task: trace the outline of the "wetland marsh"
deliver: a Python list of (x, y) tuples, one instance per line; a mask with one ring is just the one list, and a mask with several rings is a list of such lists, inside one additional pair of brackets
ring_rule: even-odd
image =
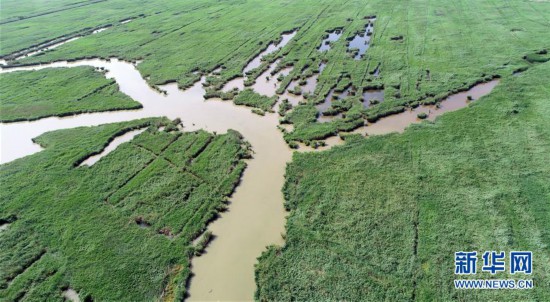
[[(452, 292), (446, 273), (446, 255), (471, 244), (491, 248), (534, 250), (544, 264), (550, 257), (543, 247), (548, 243), (548, 142), (548, 49), (550, 8), (544, 3), (511, 3), (507, 6), (483, 1), (460, 0), (461, 8), (440, 0), (435, 7), (423, 2), (350, 1), (345, 5), (332, 1), (165, 2), (125, 0), (29, 3), (6, 0), (0, 22), (2, 33), (0, 84), (1, 110), (0, 299), (96, 301), (112, 300), (213, 301), (409, 300), (544, 299), (550, 296), (543, 286), (513, 294)], [(543, 264), (533, 277), (538, 285), (548, 283), (548, 267)], [(477, 219), (490, 207), (492, 221)], [(493, 243), (491, 229), (507, 238)]]
[[(253, 271), (256, 257), (261, 254), (266, 245), (275, 244), (280, 245), (284, 244), (282, 237), (285, 213), (283, 209), (283, 197), (280, 189), (283, 185), (285, 165), (291, 158), (291, 152), (277, 129), (278, 120), (276, 114), (271, 113), (266, 116), (257, 116), (247, 109), (221, 100), (204, 100), (204, 78), (188, 89), (181, 91), (173, 83), (158, 87), (164, 94), (148, 86), (133, 64), (115, 59), (108, 61), (94, 59), (72, 62), (59, 62), (45, 65), (3, 69), (3, 73), (27, 72), (71, 67), (90, 66), (106, 70), (106, 78), (112, 78), (124, 94), (141, 103), (142, 109), (118, 112), (90, 113), (61, 118), (53, 117), (27, 122), (19, 122), (0, 125), (2, 136), (2, 159), (7, 162), (41, 151), (32, 139), (49, 131), (127, 121), (148, 117), (165, 116), (171, 119), (180, 118), (185, 132), (201, 129), (222, 133), (231, 129), (239, 131), (251, 145), (254, 153), (240, 181), (240, 185), (232, 196), (228, 211), (207, 228), (216, 236), (204, 255), (194, 258), (192, 264), (193, 277), (190, 284), (190, 301), (198, 301), (218, 299), (243, 300), (255, 289)], [(416, 109), (407, 114), (396, 114), (366, 127), (369, 134), (384, 134), (396, 131), (402, 131), (410, 124), (416, 122)], [(443, 102), (441, 113), (447, 108), (455, 110), (466, 105), (466, 94), (477, 98), (490, 92), (496, 81), (489, 84), (484, 84), (454, 98), (455, 102)], [(79, 165), (91, 166), (122, 143), (130, 140), (144, 130), (134, 130), (114, 139), (100, 154), (89, 157)], [(331, 140), (330, 146), (344, 142), (340, 140)], [(429, 117), (433, 120), (437, 110)], [(344, 92), (342, 98), (349, 92)]]
[[(254, 114), (248, 109), (218, 100), (204, 100), (203, 81), (199, 81), (192, 87), (184, 91), (178, 90), (177, 85), (171, 84), (160, 87), (167, 95), (150, 88), (132, 64), (114, 59), (109, 62), (95, 59), (69, 63), (62, 62), (36, 67), (25, 67), (20, 69), (30, 70), (39, 68), (89, 66), (108, 70), (106, 76), (115, 80), (123, 93), (140, 102), (144, 108), (138, 110), (121, 112), (92, 113), (60, 118), (55, 117), (41, 119), (36, 121), (4, 124), (0, 125), (2, 136), (2, 160), (6, 162), (40, 151), (40, 147), (33, 143), (32, 139), (48, 131), (134, 120), (146, 117), (166, 116), (172, 119), (181, 118), (184, 131), (203, 129), (211, 132), (224, 133), (231, 129), (239, 131), (251, 145), (254, 152), (237, 189), (231, 199), (230, 210), (208, 227), (216, 237), (208, 248), (206, 253), (193, 261), (193, 272), (195, 276), (191, 282), (190, 298), (194, 300), (215, 299), (230, 297), (235, 300), (249, 299), (254, 291), (254, 265), (256, 257), (261, 254), (266, 245), (282, 243), (281, 234), (284, 230), (284, 218), (283, 199), (281, 190), (285, 165), (291, 159), (291, 152), (276, 127), (278, 121), (276, 115), (260, 116)], [(16, 72), (8, 69), (4, 71)]]

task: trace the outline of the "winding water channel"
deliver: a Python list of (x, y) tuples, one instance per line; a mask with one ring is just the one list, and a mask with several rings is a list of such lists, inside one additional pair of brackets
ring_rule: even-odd
[(277, 114), (255, 115), (249, 108), (237, 106), (229, 101), (211, 100), (205, 101), (203, 97), (205, 91), (200, 81), (185, 91), (180, 91), (174, 83), (160, 87), (168, 92), (166, 96), (149, 87), (136, 68), (130, 63), (114, 59), (109, 62), (97, 59), (69, 63), (59, 62), (45, 65), (1, 70), (4, 72), (12, 72), (16, 70), (34, 70), (49, 67), (69, 67), (86, 65), (108, 69), (107, 77), (115, 78), (122, 92), (143, 104), (143, 109), (135, 110), (85, 114), (60, 118), (54, 117), (41, 119), (36, 121), (0, 124), (2, 162), (8, 162), (37, 152), (42, 149), (32, 142), (32, 138), (48, 131), (132, 120), (147, 117), (166, 116), (171, 119), (181, 118), (186, 131), (202, 129), (223, 133), (230, 129), (238, 130), (251, 144), (254, 152), (254, 158), (248, 161), (248, 166), (243, 175), (241, 183), (232, 197), (229, 211), (221, 214), (221, 218), (212, 223), (209, 228), (216, 237), (203, 256), (193, 259), (192, 270), (195, 276), (191, 279), (190, 300), (251, 300), (255, 289), (253, 264), (266, 246), (272, 244), (282, 244), (281, 234), (284, 230), (285, 214), (281, 189), (283, 185), (285, 165), (291, 158), (291, 151), (282, 138), (281, 132), (277, 129), (278, 119)]
[[(41, 147), (33, 143), (31, 139), (49, 131), (133, 120), (140, 118), (165, 116), (171, 119), (180, 118), (186, 131), (202, 129), (212, 132), (224, 133), (229, 129), (237, 130), (250, 142), (254, 151), (253, 159), (249, 160), (240, 184), (231, 198), (230, 209), (208, 227), (216, 237), (203, 256), (192, 259), (192, 271), (194, 275), (191, 280), (189, 301), (218, 300), (231, 300), (235, 301), (252, 300), (255, 288), (254, 275), (254, 263), (268, 244), (283, 244), (281, 235), (284, 231), (285, 215), (282, 191), (286, 163), (291, 159), (292, 151), (283, 140), (281, 132), (277, 128), (279, 115), (270, 112), (263, 116), (253, 114), (249, 108), (234, 105), (231, 101), (222, 101), (218, 99), (204, 100), (204, 77), (190, 88), (184, 91), (178, 89), (176, 83), (159, 87), (168, 93), (162, 94), (150, 87), (133, 64), (115, 59), (108, 60), (92, 59), (74, 62), (58, 62), (49, 64), (16, 68), (1, 69), (0, 73), (22, 70), (34, 70), (51, 67), (91, 66), (108, 70), (105, 76), (115, 79), (121, 91), (142, 104), (143, 109), (135, 110), (82, 114), (63, 118), (52, 117), (30, 122), (0, 124), (1, 153), (0, 157), (2, 164), (40, 151)], [(460, 94), (455, 102), (445, 101), (440, 109), (423, 107), (385, 118), (378, 122), (356, 130), (358, 134), (379, 134), (401, 131), (410, 124), (419, 121), (416, 116), (419, 111), (430, 111), (430, 119), (448, 110), (454, 110), (466, 106), (466, 96), (473, 94), (475, 99), (491, 91), (497, 82), (493, 81)], [(273, 94), (276, 86), (274, 77), (265, 80), (266, 93)], [(327, 140), (329, 146), (342, 143), (338, 136)]]

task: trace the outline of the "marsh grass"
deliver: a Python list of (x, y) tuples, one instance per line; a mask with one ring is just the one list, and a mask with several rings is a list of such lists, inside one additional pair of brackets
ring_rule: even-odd
[[(234, 99), (234, 103), (238, 105), (242, 105), (250, 107), (254, 107), (263, 111), (271, 111), (273, 106), (277, 100), (277, 96), (271, 97), (264, 96), (259, 94), (255, 92), (251, 89), (245, 89), (238, 94)], [(260, 110), (255, 111), (260, 112)]]
[[(0, 192), (0, 207), (1, 219), (12, 224), (0, 233), (0, 301), (13, 301), (23, 298), (30, 301), (60, 300), (62, 290), (70, 287), (79, 293), (81, 299), (128, 301), (156, 300), (162, 295), (185, 297), (186, 283), (190, 275), (189, 264), (195, 249), (190, 243), (204, 231), (208, 222), (214, 219), (237, 184), (245, 165), (243, 158), (249, 156), (249, 148), (239, 133), (231, 130), (221, 136), (202, 131), (183, 133), (178, 130), (159, 132), (157, 128), (180, 123), (158, 118), (48, 132), (35, 139), (45, 150), (0, 166), (2, 185)], [(75, 167), (76, 163), (92, 154), (99, 152), (118, 133), (147, 126), (151, 128), (125, 143), (90, 167)]]
[(424, 119), (428, 118), (428, 114), (424, 112), (421, 112), (417, 114), (417, 117), (420, 119)]
[(39, 119), (50, 116), (65, 116), (88, 112), (110, 111), (141, 108), (142, 105), (119, 91), (118, 86), (114, 80), (105, 78), (102, 71), (98, 71), (91, 67), (75, 67), (71, 68), (48, 68), (36, 71), (19, 71), (10, 73), (0, 74), (0, 122), (10, 122)]
[[(367, 138), (356, 135), (346, 138), (346, 144), (321, 153), (295, 153), (291, 164), (287, 167), (284, 191), (286, 208), (290, 211), (286, 226), (286, 242), (282, 247), (272, 246), (262, 255), (256, 268), (257, 296), (258, 301), (410, 301), (521, 301), (550, 299), (550, 291), (546, 285), (550, 277), (547, 264), (549, 260), (550, 228), (550, 121), (550, 63), (532, 66), (519, 77), (507, 76), (493, 92), (464, 110), (447, 113), (432, 123), (417, 124), (403, 133)], [(453, 286), (454, 252), (464, 250), (530, 250), (537, 256), (538, 269), (528, 278), (541, 285), (529, 291), (456, 291)], [(488, 274), (482, 278), (502, 278)], [(472, 278), (481, 278), (480, 272)]]
[[(343, 5), (330, 1), (301, 1), (283, 5), (277, 1), (257, 6), (255, 2), (226, 3), (209, 1), (199, 4), (164, 3), (160, 8), (154, 0), (138, 7), (135, 2), (120, 0), (121, 12), (110, 10), (103, 19), (86, 15), (87, 8), (77, 7), (72, 13), (82, 14), (81, 25), (68, 28), (67, 15), (62, 14), (52, 23), (50, 15), (39, 16), (44, 24), (58, 24), (38, 29), (28, 18), (2, 25), (9, 43), (2, 50), (6, 55), (12, 49), (20, 49), (30, 46), (30, 40), (40, 41), (48, 37), (61, 36), (86, 27), (95, 28), (105, 23), (112, 24), (131, 17), (141, 16), (129, 23), (115, 25), (99, 35), (86, 36), (39, 56), (20, 60), (23, 64), (65, 59), (72, 60), (85, 57), (118, 57), (129, 61), (144, 60), (137, 67), (153, 86), (175, 80), (182, 87), (188, 87), (202, 75), (217, 70), (208, 79), (207, 97), (220, 97), (225, 100), (236, 98), (236, 93), (223, 93), (219, 91), (225, 82), (242, 75), (242, 70), (251, 59), (271, 43), (276, 43), (283, 33), (297, 29), (297, 34), (285, 47), (267, 56), (259, 68), (252, 70), (245, 82), (248, 87), (275, 61), (280, 60), (279, 68), (293, 65), (293, 71), (281, 80), (277, 93), (282, 94), (292, 79), (301, 81), (318, 70), (321, 62), (325, 64), (314, 93), (306, 95), (304, 106), (320, 103), (332, 88), (341, 91), (351, 84), (359, 91), (372, 85), (386, 87), (384, 104), (363, 109), (360, 119), (373, 121), (385, 116), (399, 112), (412, 103), (434, 104), (442, 97), (464, 88), (476, 81), (484, 81), (484, 75), (505, 75), (525, 66), (525, 62), (544, 62), (548, 56), (544, 51), (550, 38), (542, 3), (515, 2), (506, 7), (495, 9), (495, 5), (469, 0), (464, 2), (465, 9), (457, 10), (450, 2), (438, 1), (438, 10), (428, 10), (426, 2), (409, 6), (407, 2), (395, 3), (384, 1), (352, 1)], [(364, 30), (366, 20), (375, 25), (369, 49), (361, 60), (354, 60), (346, 50), (347, 39)], [(328, 127), (311, 121), (294, 126), (294, 137), (305, 140), (313, 129)], [(330, 51), (316, 51), (323, 39), (336, 28), (343, 37), (330, 43)], [(15, 7), (9, 0), (5, 14), (8, 18)], [(57, 6), (51, 2), (34, 8), (38, 10)], [(98, 9), (108, 7), (107, 3), (95, 3), (92, 8)], [(304, 94), (297, 84), (291, 92), (297, 95)], [(488, 43), (488, 37), (501, 37), (501, 41)], [(454, 51), (439, 51), (450, 45), (457, 46)], [(468, 12), (476, 11), (486, 17), (478, 18)], [(182, 26), (181, 13), (186, 12), (186, 24)], [(229, 13), (219, 15), (215, 12), (229, 8)], [(376, 12), (377, 19), (369, 19), (372, 13)], [(510, 31), (515, 28), (522, 28), (522, 32)], [(491, 22), (499, 18), (504, 18), (502, 22)], [(213, 19), (203, 17), (215, 14)], [(408, 19), (408, 13), (417, 17)], [(424, 38), (429, 32), (431, 39)], [(495, 12), (503, 9), (502, 14)], [(255, 14), (246, 13), (253, 10)]]

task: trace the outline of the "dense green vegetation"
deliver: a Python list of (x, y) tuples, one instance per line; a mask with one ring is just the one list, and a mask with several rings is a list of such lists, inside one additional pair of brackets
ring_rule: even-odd
[[(144, 59), (138, 67), (153, 85), (176, 80), (183, 87), (199, 79), (199, 73), (205, 74), (223, 65), (220, 75), (208, 78), (215, 88), (220, 88), (222, 83), (242, 74), (243, 67), (270, 42), (280, 39), (280, 33), (298, 28), (298, 33), (288, 45), (267, 57), (269, 63), (281, 58), (279, 68), (291, 65), (295, 68), (282, 82), (284, 88), (292, 79), (301, 80), (318, 71), (321, 62), (327, 62), (319, 77), (319, 84), (314, 94), (307, 97), (310, 103), (319, 103), (332, 87), (341, 91), (351, 84), (359, 94), (364, 88), (385, 87), (384, 102), (361, 111), (361, 115), (354, 115), (352, 125), (360, 125), (359, 120), (374, 120), (389, 113), (402, 111), (404, 107), (418, 101), (433, 103), (452, 93), (497, 74), (503, 76), (529, 64), (524, 58), (539, 60), (547, 59), (529, 55), (550, 47), (550, 4), (546, 1), (515, 1), (511, 2), (466, 0), (456, 1), (348, 1), (344, 3), (332, 1), (249, 1), (227, 2), (211, 1), (191, 2), (170, 2), (113, 0), (74, 7), (62, 12), (46, 14), (2, 24), (5, 42), (0, 55), (4, 56), (30, 46), (34, 43), (99, 27), (130, 17), (141, 16), (130, 23), (116, 25), (99, 34), (86, 36), (41, 55), (20, 60), (26, 63), (97, 56), (104, 57), (116, 56), (130, 61)], [(347, 48), (348, 41), (364, 28), (371, 15), (376, 15), (371, 45), (363, 59), (354, 60), (353, 55)], [(340, 130), (338, 125), (329, 126), (312, 121), (295, 128), (295, 135), (287, 136), (287, 140), (308, 141)], [(317, 49), (328, 30), (342, 28), (342, 38), (332, 43), (330, 51), (320, 52)], [(252, 79), (260, 75), (267, 67), (267, 62), (249, 74)], [(333, 109), (346, 114), (354, 102), (347, 101), (348, 105)], [(44, 8), (32, 12), (53, 10), (52, 4), (44, 4)], [(14, 5), (8, 0), (6, 15), (9, 16)], [(87, 13), (91, 11), (101, 11), (102, 15)]]
[(90, 0), (86, 1), (76, 0), (46, 1), (27, 1), (7, 0), (2, 2), (2, 13), (0, 17), (0, 24), (2, 28), (2, 47), (0, 51), (1, 56), (13, 53), (61, 38), (71, 37), (91, 33), (92, 29), (112, 24), (116, 24), (120, 21), (129, 17), (138, 17), (141, 10), (146, 9), (151, 10), (155, 5), (148, 5), (149, 1), (135, 1), (131, 0), (115, 1)]
[(260, 109), (264, 111), (272, 111), (272, 106), (276, 103), (277, 99), (276, 97), (269, 97), (261, 95), (255, 92), (251, 89), (245, 89), (236, 96), (234, 100), (235, 104), (239, 105), (243, 105), (251, 107), (255, 107)]
[(76, 67), (72, 68), (49, 68), (36, 71), (19, 71), (0, 75), (0, 122), (10, 122), (24, 120), (32, 120), (50, 116), (63, 116), (86, 112), (90, 112), (142, 108), (141, 104), (120, 92), (115, 81), (111, 79), (106, 79), (102, 72), (97, 71), (90, 67)]
[[(368, 138), (349, 137), (346, 145), (320, 153), (296, 153), (288, 168), (285, 187), (286, 207), (290, 212), (287, 223), (286, 244), (282, 247), (272, 247), (264, 253), (257, 268), (258, 299), (264, 301), (410, 301), (549, 301), (550, 295), (550, 146), (550, 64), (546, 63), (532, 68), (517, 77), (507, 77), (488, 95), (468, 108), (441, 116), (435, 123), (428, 122), (410, 127), (405, 133)], [(535, 288), (531, 290), (454, 290), (454, 253), (463, 250), (525, 250), (534, 252), (533, 276), (516, 275), (515, 278), (534, 278)], [(486, 273), (469, 278), (509, 278), (508, 272), (492, 276)]]
[[(137, 68), (152, 86), (174, 81), (185, 88), (206, 75), (207, 96), (233, 100), (237, 104), (253, 107), (258, 115), (271, 110), (276, 101), (249, 90), (221, 92), (222, 84), (243, 74), (243, 68), (282, 33), (297, 30), (296, 36), (283, 48), (269, 55), (260, 67), (246, 74), (245, 84), (249, 85), (274, 62), (279, 62), (273, 73), (292, 65), (290, 75), (280, 77), (282, 93), (292, 80), (305, 85), (306, 79), (318, 73), (318, 85), (311, 95), (297, 85), (293, 92), (304, 95), (304, 101), (294, 106), (284, 102), (279, 108), (282, 123), (294, 124), (283, 136), (290, 146), (323, 144), (319, 141), (420, 104), (433, 104), (454, 93), (497, 76), (504, 78), (494, 92), (468, 108), (410, 128), (404, 133), (366, 139), (346, 135), (347, 144), (324, 153), (296, 154), (288, 169), (284, 191), (289, 214), (285, 246), (268, 248), (257, 265), (257, 298), (262, 301), (393, 300), (447, 301), (494, 300), (550, 300), (550, 81), (550, 1), (506, 1), (474, 0), (443, 1), (361, 0), (340, 1), (318, 0), (237, 1), (81, 0), (36, 1), (2, 0), (0, 57), (15, 65), (95, 57), (140, 61)], [(51, 132), (36, 139), (46, 150), (0, 167), (0, 233), (0, 300), (60, 300), (63, 289), (74, 288), (82, 299), (129, 301), (183, 298), (189, 274), (189, 257), (200, 255), (212, 237), (208, 232), (194, 247), (191, 241), (204, 232), (206, 224), (221, 210), (245, 166), (241, 158), (249, 156), (246, 144), (236, 131), (216, 136), (203, 131), (180, 133), (175, 124), (161, 118)], [(119, 92), (115, 83), (90, 67), (0, 74), (0, 120), (8, 122), (93, 111), (136, 108), (140, 105)], [(453, 253), (460, 250), (532, 250), (535, 254), (534, 291), (458, 291), (453, 288)], [(148, 126), (146, 131), (90, 167), (77, 167), (86, 157), (100, 152), (117, 134)], [(371, 44), (364, 57), (356, 61), (346, 45), (376, 15)], [(333, 100), (325, 115), (343, 114), (341, 119), (319, 124), (317, 106), (331, 91), (340, 92), (350, 89), (348, 98)], [(366, 89), (384, 89), (384, 101), (364, 109), (360, 94)], [(325, 53), (317, 50), (329, 30), (340, 29), (343, 35)], [(19, 55), (77, 36), (77, 40), (27, 58), (18, 59)], [(92, 35), (93, 30), (109, 26), (107, 30)]]
[[(0, 166), (2, 185), (0, 192), (0, 223), (11, 222), (5, 230), (0, 230), (0, 301), (48, 301), (61, 300), (63, 289), (72, 288), (86, 301), (151, 301), (162, 298), (168, 300), (181, 299), (185, 293), (185, 285), (190, 273), (188, 260), (195, 252), (191, 242), (204, 231), (206, 224), (224, 208), (226, 198), (233, 190), (245, 166), (241, 159), (248, 156), (248, 148), (239, 134), (233, 131), (218, 136), (202, 131), (183, 133), (170, 124), (161, 132), (157, 128), (170, 123), (164, 119), (146, 119), (129, 122), (48, 132), (35, 140), (46, 149), (41, 152)], [(83, 159), (102, 150), (112, 138), (130, 129), (150, 127), (129, 143), (125, 143), (90, 167), (78, 165)], [(201, 242), (201, 250), (207, 242)]]

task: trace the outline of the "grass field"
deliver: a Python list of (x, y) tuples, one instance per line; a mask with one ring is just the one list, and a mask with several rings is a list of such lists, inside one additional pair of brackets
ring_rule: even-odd
[[(532, 68), (517, 77), (508, 77), (489, 95), (466, 109), (446, 114), (433, 123), (428, 122), (411, 127), (404, 133), (364, 139), (350, 137), (348, 144), (321, 153), (307, 154), (296, 153), (288, 168), (285, 188), (286, 206), (290, 213), (287, 223), (286, 244), (282, 247), (271, 247), (260, 259), (257, 269), (258, 299), (262, 301), (412, 301), (548, 301), (550, 297), (550, 162), (550, 63), (545, 63)], [(534, 252), (534, 272), (532, 276), (516, 275), (515, 278), (534, 279), (535, 288), (531, 290), (455, 290), (452, 279), (459, 279), (454, 274), (454, 253), (463, 250), (525, 250)], [(474, 278), (508, 278), (507, 272), (492, 276), (478, 273)]]
[[(195, 250), (190, 242), (204, 231), (207, 222), (215, 217), (238, 181), (246, 164), (240, 159), (248, 156), (248, 150), (239, 134), (233, 131), (218, 136), (203, 131), (184, 133), (179, 131), (165, 119), (147, 119), (122, 123), (49, 132), (36, 139), (46, 150), (1, 166), (0, 219), (1, 224), (9, 223), (5, 230), (0, 230), (0, 301), (57, 301), (62, 299), (62, 291), (68, 288), (75, 289), (83, 301), (152, 301), (161, 297), (167, 300), (181, 299), (186, 293), (186, 283), (190, 273), (189, 261)], [(130, 129), (150, 127), (130, 142), (123, 144), (92, 166), (77, 167), (80, 162), (91, 154), (97, 153), (115, 136)], [(161, 125), (167, 125), (164, 131), (157, 130)]]
[(142, 108), (141, 104), (133, 100), (119, 91), (118, 86), (114, 80), (106, 79), (103, 73), (91, 67), (77, 67), (73, 68), (50, 68), (37, 71), (20, 71), (0, 75), (0, 122), (11, 122), (25, 120), (32, 120), (50, 116), (64, 116), (87, 112), (92, 112)]
[[(62, 12), (42, 15), (1, 25), (8, 43), (2, 48), (2, 55), (31, 46), (27, 33), (32, 31), (35, 42), (111, 24), (116, 25), (99, 34), (86, 36), (41, 55), (21, 60), (25, 63), (98, 56), (103, 57), (114, 56), (133, 61), (142, 59), (139, 69), (154, 85), (176, 80), (184, 88), (199, 78), (192, 72), (198, 70), (205, 74), (219, 66), (224, 66), (219, 76), (212, 77), (211, 81), (219, 89), (221, 84), (241, 74), (244, 66), (270, 42), (279, 39), (281, 33), (297, 28), (298, 32), (286, 47), (270, 55), (267, 60), (272, 62), (281, 57), (280, 67), (291, 65), (295, 68), (282, 82), (284, 88), (292, 79), (303, 79), (315, 72), (321, 62), (326, 62), (315, 93), (307, 98), (309, 103), (319, 103), (333, 87), (340, 91), (352, 84), (360, 97), (362, 90), (372, 87), (385, 87), (384, 103), (359, 110), (361, 114), (350, 114), (347, 122), (357, 127), (363, 119), (373, 120), (393, 112), (401, 111), (410, 104), (418, 101), (433, 103), (452, 93), (495, 75), (506, 75), (529, 64), (522, 57), (550, 46), (550, 3), (543, 1), (515, 1), (511, 2), (466, 0), (456, 1), (348, 1), (344, 2), (324, 1), (245, 1), (232, 3), (215, 1), (187, 2), (164, 2), (157, 6), (155, 1), (129, 1), (118, 0), (75, 7)], [(320, 124), (312, 121), (295, 128), (296, 132), (286, 136), (286, 140), (306, 142), (330, 135), (350, 126), (343, 127), (337, 122)], [(377, 15), (370, 47), (362, 59), (356, 61), (346, 45), (370, 21), (364, 17)], [(321, 52), (317, 50), (328, 30), (342, 28), (342, 37), (333, 43), (329, 51)], [(335, 110), (345, 113), (359, 102), (359, 97), (351, 97)], [(135, 16), (142, 16), (127, 24), (113, 23), (116, 18), (120, 20)], [(261, 67), (251, 72), (252, 80), (268, 67), (265, 62)], [(87, 13), (92, 9), (102, 10), (103, 17)], [(380, 75), (372, 74), (378, 67)], [(49, 5), (44, 11), (53, 9)]]

